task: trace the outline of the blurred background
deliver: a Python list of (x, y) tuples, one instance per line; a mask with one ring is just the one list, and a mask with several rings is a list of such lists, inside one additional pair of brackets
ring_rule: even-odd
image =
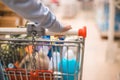
[[(120, 80), (120, 64), (119, 66), (120, 60), (120, 0), (41, 0), (56, 16), (59, 21), (63, 24), (68, 24), (72, 25), (72, 28), (80, 29), (78, 28), (85, 26), (87, 27), (87, 34), (85, 50), (84, 70), (83, 73), (83, 80)], [(27, 20), (26, 20), (13, 12), (13, 11), (6, 6), (0, 2), (0, 27), (11, 27), (24, 26)]]

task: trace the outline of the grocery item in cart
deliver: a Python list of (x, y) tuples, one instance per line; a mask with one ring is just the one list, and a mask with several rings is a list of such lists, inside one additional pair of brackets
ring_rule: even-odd
[(69, 60), (77, 58), (75, 56), (75, 53), (72, 51), (74, 50), (68, 49), (68, 51), (66, 51), (65, 56), (65, 58)]
[(1, 60), (0, 61), (0, 80), (3, 80), (3, 73), (2, 69)]
[[(71, 35), (71, 33), (74, 35), (78, 34), (79, 35), (78, 39), (73, 38), (65, 41), (61, 40), (49, 40), (37, 39), (37, 37), (32, 39), (18, 39), (14, 38), (10, 39), (1, 39), (0, 37), (0, 56), (3, 58), (0, 58), (0, 60), (2, 60), (3, 73), (5, 77), (6, 78), (2, 80), (82, 80), (83, 67), (84, 57), (84, 46), (86, 34), (86, 29), (85, 27), (82, 29), (78, 30), (78, 32), (74, 31), (68, 32), (70, 34), (67, 36)], [(54, 68), (51, 70), (48, 69), (50, 61), (48, 61), (54, 58), (55, 56), (55, 60), (51, 61), (54, 62), (52, 63), (57, 65), (58, 62), (58, 71), (57, 69), (55, 70)], [(46, 54), (48, 51), (45, 51), (46, 53), (45, 52), (44, 54), (44, 48), (43, 51), (41, 46), (48, 46), (51, 54), (52, 55), (51, 58), (48, 58), (48, 54), (47, 56)], [(29, 45), (30, 45), (34, 46), (30, 48), (32, 48), (32, 53), (28, 55), (29, 51), (28, 49), (28, 54), (25, 50), (25, 47)], [(5, 49), (2, 49), (2, 44), (8, 44), (11, 49), (7, 50), (7, 53)], [(9, 60), (7, 60), (6, 53), (9, 54), (12, 54), (12, 56), (10, 55), (10, 59), (14, 61), (10, 62), (5, 62)], [(10, 63), (15, 64), (13, 63), (20, 62), (19, 67), (11, 67), (12, 65)], [(16, 49), (16, 45), (19, 45), (20, 48), (17, 52)], [(37, 45), (41, 47), (41, 50), (36, 50)], [(22, 58), (18, 59), (20, 57), (19, 54), (22, 54)], [(10, 67), (5, 66), (8, 65), (10, 64)], [(13, 53), (13, 54), (11, 53), (12, 51)], [(66, 32), (65, 35), (67, 34)], [(65, 46), (65, 50), (64, 48)], [(56, 63), (55, 61), (56, 59)], [(52, 66), (54, 66), (53, 64)], [(58, 61), (59, 60), (61, 61)]]
[[(2, 57), (0, 57), (2, 64), (5, 64), (3, 65), (7, 68), (16, 68), (16, 64), (19, 63), (19, 62), (21, 59), (20, 51), (19, 53), (17, 49), (18, 49), (18, 46), (17, 45), (3, 44), (2, 44), (0, 48), (1, 48), (0, 51), (0, 56)], [(16, 58), (17, 57), (19, 58)]]
[(31, 54), (33, 53), (33, 48), (32, 50), (33, 46), (31, 45), (29, 45), (25, 47), (25, 49), (26, 53)]
[(53, 52), (52, 57), (49, 64), (49, 70), (52, 70), (57, 71), (58, 69), (58, 65), (60, 61), (60, 53), (58, 52)]
[[(27, 56), (25, 56), (25, 58), (21, 62), (19, 66), (20, 68), (27, 68), (27, 70), (32, 70), (33, 69), (33, 66), (35, 66), (36, 67), (36, 69), (39, 69), (39, 70), (48, 70), (48, 66), (49, 66), (49, 58), (47, 57), (47, 55), (44, 54), (45, 53), (39, 52), (38, 54), (37, 52), (35, 53), (35, 63), (33, 63), (34, 57), (32, 56), (32, 54), (29, 54)], [(34, 65), (34, 64), (36, 64)]]
[[(73, 52), (74, 53), (76, 54), (78, 49), (77, 48), (72, 46), (68, 46), (69, 45), (77, 45), (74, 43), (65, 43), (63, 44), (67, 45), (67, 46), (63, 46), (63, 50), (62, 51), (64, 57), (64, 55), (68, 49), (68, 47), (70, 51), (70, 48)], [(77, 36), (65, 36), (67, 37), (63, 40), (66, 41), (75, 41), (79, 39), (79, 37)]]
[(37, 48), (38, 52), (42, 52), (46, 55), (48, 55), (49, 50), (49, 46), (37, 46)]
[[(64, 74), (66, 75), (63, 75), (63, 80), (74, 80), (74, 75), (79, 73), (74, 71), (77, 71), (78, 71), (80, 65), (79, 64), (76, 59), (75, 55), (72, 50), (69, 49), (65, 54), (65, 57), (60, 61), (59, 66), (59, 71), (63, 73)], [(62, 68), (61, 69), (61, 67), (62, 67)], [(76, 70), (76, 69), (77, 69), (77, 70)]]

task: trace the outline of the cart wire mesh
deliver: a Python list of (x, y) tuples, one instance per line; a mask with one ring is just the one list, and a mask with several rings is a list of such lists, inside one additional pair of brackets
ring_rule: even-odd
[[(7, 38), (1, 39), (0, 37), (0, 80), (82, 80), (83, 68), (84, 56), (85, 38), (80, 36), (62, 36), (62, 40), (58, 35), (57, 37), (53, 36), (49, 36), (49, 40), (48, 38), (43, 38), (47, 36), (40, 36), (42, 37), (22, 38)], [(52, 40), (51, 37), (54, 37)]]

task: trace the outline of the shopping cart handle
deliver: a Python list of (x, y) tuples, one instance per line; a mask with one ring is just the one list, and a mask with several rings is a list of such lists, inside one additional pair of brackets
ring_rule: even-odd
[[(72, 35), (83, 36), (81, 37), (86, 38), (87, 30), (86, 32), (86, 28), (84, 25), (84, 27), (78, 30), (74, 29), (72, 29), (66, 32), (59, 33), (51, 32), (47, 30), (45, 31), (45, 35)], [(0, 28), (0, 34), (26, 34), (27, 32), (27, 28)], [(36, 30), (37, 30), (37, 29), (36, 28)], [(39, 31), (38, 30), (38, 32), (39, 32)]]

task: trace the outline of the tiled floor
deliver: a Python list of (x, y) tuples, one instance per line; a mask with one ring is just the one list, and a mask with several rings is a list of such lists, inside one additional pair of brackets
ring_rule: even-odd
[(79, 12), (77, 16), (75, 17), (77, 18), (71, 19), (62, 19), (60, 15), (60, 14), (57, 13), (57, 18), (62, 22), (66, 24), (71, 24), (73, 28), (78, 28), (85, 25), (87, 26), (87, 36), (86, 40), (85, 55), (84, 65), (83, 80), (120, 80), (120, 79), (117, 79), (117, 76), (119, 72), (120, 66), (117, 64), (115, 64), (107, 62), (106, 57), (107, 44), (107, 40), (102, 40), (100, 37), (99, 30), (98, 32), (97, 27), (95, 23), (94, 17), (94, 15), (95, 17), (94, 12), (86, 12), (80, 11), (82, 12)]

